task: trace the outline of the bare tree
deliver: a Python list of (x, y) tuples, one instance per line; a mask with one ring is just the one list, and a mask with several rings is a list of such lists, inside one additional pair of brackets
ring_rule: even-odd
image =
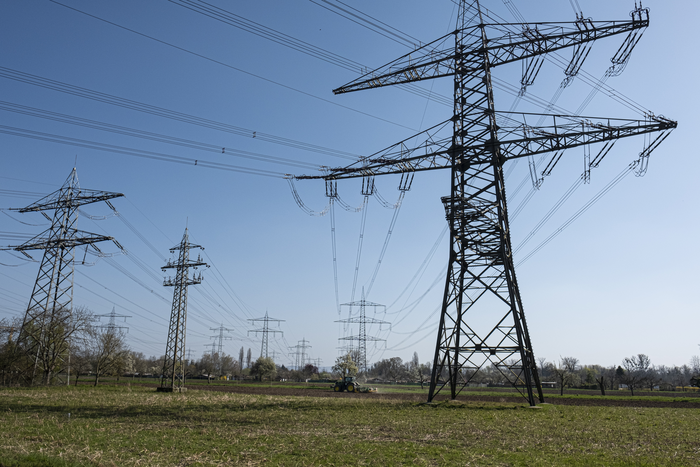
[(15, 365), (21, 378), (29, 384), (39, 383), (45, 385), (51, 384), (60, 373), (69, 370), (70, 360), (70, 351), (72, 344), (80, 341), (93, 320), (93, 315), (87, 308), (80, 306), (71, 310), (63, 307), (45, 311), (34, 320), (23, 323), (22, 328), (18, 334), (18, 340), (15, 347), (16, 351)]
[(77, 386), (80, 374), (88, 374), (92, 368), (92, 364), (89, 352), (85, 345), (73, 345), (71, 352), (71, 370), (75, 377), (75, 386)]
[(573, 357), (565, 357), (560, 358), (559, 367), (552, 364), (548, 364), (548, 369), (556, 378), (560, 386), (560, 395), (563, 395), (565, 387), (573, 386), (577, 378), (577, 372), (579, 368), (579, 360)]
[(644, 354), (638, 354), (638, 355), (623, 359), (622, 365), (624, 372), (621, 376), (622, 383), (627, 385), (630, 390), (632, 395), (634, 395), (634, 389), (643, 386), (646, 382), (649, 376), (649, 371), (651, 367), (651, 362), (649, 357)]
[(207, 382), (210, 383), (211, 377), (216, 372), (218, 361), (218, 354), (214, 353), (205, 353), (199, 361), (197, 365), (198, 369), (200, 373), (207, 376)]
[(113, 328), (105, 327), (91, 327), (88, 332), (87, 348), (92, 365), (92, 370), (95, 377), (94, 385), (97, 385), (100, 377), (112, 374), (119, 374), (121, 369), (125, 366), (125, 359), (128, 353), (123, 333)]

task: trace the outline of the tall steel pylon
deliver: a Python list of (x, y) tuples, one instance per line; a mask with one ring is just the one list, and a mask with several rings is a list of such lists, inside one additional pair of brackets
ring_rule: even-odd
[(263, 323), (263, 327), (261, 329), (249, 330), (248, 335), (252, 332), (256, 334), (262, 333), (261, 353), (261, 357), (268, 358), (269, 353), (268, 352), (269, 340), (268, 333), (279, 333), (283, 334), (283, 331), (274, 330), (270, 330), (269, 326), (269, 322), (278, 322), (276, 323), (284, 322), (285, 320), (270, 318), (266, 310), (265, 316), (261, 318), (247, 319), (253, 323), (260, 321), (264, 322)]
[[(104, 201), (113, 209), (109, 201), (124, 194), (80, 188), (76, 169), (74, 169), (59, 190), (24, 208), (12, 209), (21, 213), (40, 212), (53, 223), (47, 230), (21, 245), (11, 248), (26, 255), (28, 250), (44, 250), (42, 260), (18, 337), (18, 347), (29, 359), (32, 368), (22, 372), (28, 376), (27, 383), (34, 384), (38, 372), (42, 373), (41, 384), (49, 384), (55, 378), (61, 379), (61, 373), (69, 367), (69, 336), (64, 335), (69, 331), (72, 315), (73, 289), (76, 247), (85, 245), (86, 250), (91, 247), (100, 253), (95, 243), (111, 240), (121, 248), (112, 237), (76, 230), (80, 206)], [(52, 219), (43, 212), (54, 210)]]
[(163, 392), (184, 392), (185, 372), (184, 360), (186, 330), (188, 286), (202, 283), (202, 273), (194, 274), (190, 279), (189, 272), (190, 268), (196, 269), (203, 266), (209, 266), (201, 260), (201, 255), (195, 260), (190, 260), (189, 255), (190, 250), (195, 248), (204, 249), (199, 245), (194, 245), (189, 242), (188, 228), (186, 228), (180, 244), (170, 249), (170, 253), (179, 252), (177, 260), (171, 260), (160, 269), (176, 269), (176, 277), (164, 279), (164, 286), (173, 286), (174, 290), (167, 342), (161, 379), (161, 385), (157, 390)]
[[(350, 352), (355, 351), (351, 343), (358, 340), (357, 361), (359, 372), (365, 372), (368, 370), (367, 357), (367, 341), (375, 342), (385, 341), (383, 339), (372, 336), (367, 336), (366, 327), (367, 323), (381, 326), (391, 324), (388, 322), (365, 316), (367, 307), (373, 308), (376, 314), (378, 308), (385, 310), (386, 306), (371, 302), (365, 300), (365, 293), (363, 287), (362, 292), (361, 300), (342, 304), (341, 307), (348, 307), (349, 311), (349, 318), (335, 321), (348, 324), (359, 324), (359, 334), (338, 338), (342, 341), (351, 341)], [(360, 309), (358, 315), (354, 317), (352, 315), (352, 308)]]
[[(487, 24), (478, 0), (461, 0), (456, 30), (335, 90), (335, 94), (450, 76), (454, 78), (454, 110), (452, 118), (347, 167), (330, 169), (322, 175), (295, 177), (299, 179), (323, 179), (332, 186), (339, 179), (410, 173), (438, 169), (449, 169), (451, 173), (450, 195), (442, 198), (451, 234), (449, 260), (428, 401), (432, 401), (446, 386), (453, 400), (465, 386), (479, 379), (485, 368), (494, 367), (535, 406), (535, 390), (541, 403), (544, 399), (514, 269), (503, 172), (504, 163), (515, 159), (553, 151), (551, 166), (557, 162), (565, 149), (606, 142), (596, 158), (584, 157), (585, 173), (597, 165), (617, 139), (660, 131), (630, 166), (643, 175), (650, 154), (678, 123), (649, 113), (644, 120), (616, 119), (545, 114), (524, 114), (497, 111), (494, 103), (491, 70), (503, 64), (524, 60), (522, 86), (532, 84), (543, 55), (567, 48), (573, 49), (573, 57), (565, 72), (568, 80), (578, 73), (593, 41), (618, 34), (628, 34), (606, 75), (613, 76), (623, 70), (649, 19), (649, 10), (636, 6), (629, 21), (597, 22), (581, 18), (572, 23)], [(534, 126), (526, 123), (538, 119), (548, 124)], [(423, 142), (417, 146), (412, 145), (415, 138)]]

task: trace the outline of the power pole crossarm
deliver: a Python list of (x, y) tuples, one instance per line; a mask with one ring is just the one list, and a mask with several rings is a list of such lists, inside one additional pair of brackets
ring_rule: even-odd
[[(521, 33), (504, 32), (503, 25), (483, 25), (483, 27), (494, 29), (501, 35), (489, 38), (488, 46), (484, 47), (477, 41), (473, 44), (462, 44), (464, 49), (455, 51), (454, 34), (469, 36), (464, 30), (458, 30), (409, 53), (333, 91), (338, 94), (390, 85), (401, 84), (454, 75), (456, 62), (460, 62), (460, 73), (470, 73), (483, 68), (483, 51), (488, 53), (490, 66), (493, 67), (525, 59), (594, 41), (603, 38), (625, 33), (629, 33), (649, 26), (649, 16), (647, 8), (633, 11), (631, 21), (617, 22), (596, 22), (589, 20), (581, 20), (569, 23), (533, 23), (524, 25)], [(472, 38), (478, 38), (478, 34), (473, 34)], [(482, 26), (473, 26), (474, 29)]]
[(34, 250), (52, 248), (74, 248), (83, 245), (92, 245), (93, 243), (105, 241), (113, 241), (114, 237), (100, 235), (73, 229), (70, 229), (71, 238), (62, 238), (57, 236), (53, 236), (53, 231), (50, 229), (35, 237), (21, 245), (12, 248), (17, 251)]
[[(677, 127), (677, 122), (661, 117), (651, 117), (647, 120), (588, 118), (558, 115), (546, 115), (552, 122), (550, 126), (527, 126), (512, 118), (519, 114), (495, 113), (506, 116), (503, 120), (511, 120), (515, 123), (511, 127), (500, 126), (498, 146), (504, 161), (548, 152), (564, 150), (570, 148), (656, 132), (668, 131)], [(303, 175), (295, 178), (302, 179), (320, 179), (333, 180), (451, 168), (453, 163), (452, 154), (464, 154), (471, 164), (488, 162), (492, 143), (475, 132), (469, 146), (455, 147), (452, 142), (452, 136), (437, 138), (435, 134), (445, 126), (452, 123), (448, 121), (376, 153), (350, 166), (330, 169), (325, 174), (311, 176)], [(405, 143), (417, 136), (423, 136), (426, 140), (418, 146), (408, 148)], [(538, 114), (528, 114), (527, 117), (538, 117)]]

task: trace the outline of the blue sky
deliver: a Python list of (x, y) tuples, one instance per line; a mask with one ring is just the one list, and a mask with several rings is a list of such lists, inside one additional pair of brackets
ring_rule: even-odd
[[(209, 267), (202, 285), (191, 288), (187, 344), (199, 359), (221, 324), (233, 330), (224, 351), (236, 355), (241, 345), (258, 353), (260, 340), (247, 331), (260, 327), (246, 320), (265, 315), (284, 320), (270, 346), (280, 353), (304, 338), (310, 342), (309, 356), (331, 366), (338, 353), (338, 337), (358, 332), (338, 324), (332, 259), (330, 217), (311, 217), (299, 209), (282, 174), (318, 173), (311, 166), (343, 166), (351, 155), (369, 155), (450, 117), (451, 80), (429, 80), (420, 87), (435, 94), (432, 101), (400, 89), (386, 88), (334, 96), (331, 90), (358, 77), (357, 70), (341, 67), (185, 8), (182, 1), (147, 1), (27, 0), (0, 3), (2, 106), (0, 112), (0, 208), (22, 207), (61, 186), (76, 161), (82, 187), (125, 193), (113, 204), (139, 235), (115, 217), (100, 221), (80, 218), (80, 229), (114, 236), (137, 262), (121, 254), (110, 259), (87, 256), (94, 266), (77, 266), (75, 302), (103, 315), (113, 310), (128, 316), (129, 342), (133, 349), (152, 355), (164, 353), (172, 289), (162, 286), (160, 268), (188, 224), (192, 240), (204, 247)], [(694, 244), (698, 237), (695, 133), (698, 75), (692, 20), (700, 8), (696, 1), (647, 1), (652, 21), (623, 74), (606, 83), (642, 107), (680, 122), (678, 128), (653, 154), (645, 177), (629, 176), (526, 262), (517, 263), (613, 180), (644, 148), (642, 137), (619, 142), (592, 176), (526, 244), (522, 242), (581, 173), (583, 150), (571, 150), (512, 222), (518, 278), (536, 356), (553, 360), (572, 355), (584, 363), (612, 365), (633, 354), (647, 353), (655, 364), (681, 365), (698, 353), (697, 254)], [(375, 317), (394, 324), (369, 331), (387, 343), (367, 346), (371, 361), (396, 355), (408, 360), (416, 350), (422, 361), (432, 360), (448, 249), (441, 197), (450, 192), (447, 172), (418, 173), (403, 203), (377, 278), (367, 299), (389, 307)], [(411, 50), (322, 7), (324, 1), (209, 1), (252, 23), (373, 69)], [(455, 4), (449, 0), (419, 1), (352, 2), (352, 7), (420, 41), (426, 43), (454, 29)], [(0, 318), (23, 314), (39, 265), (0, 251)], [(335, 208), (339, 302), (350, 302), (362, 215)], [(371, 279), (394, 212), (370, 199), (355, 298)], [(197, 125), (26, 83), (29, 75), (128, 100), (151, 110), (156, 107), (208, 121)], [(62, 114), (189, 141), (185, 147), (19, 113), (17, 106)], [(511, 2), (528, 21), (574, 21), (570, 1)], [(596, 20), (626, 20), (635, 2), (578, 0), (585, 16)], [(596, 42), (584, 67), (587, 74), (600, 79), (623, 37)], [(35, 234), (48, 227), (40, 214), (0, 215), (0, 232)], [(562, 69), (547, 61), (527, 94), (549, 101), (563, 78)], [(508, 170), (508, 200), (512, 214), (531, 189), (525, 161)], [(585, 115), (630, 118), (644, 117), (600, 92), (585, 109)], [(323, 182), (297, 181), (298, 193), (309, 207), (320, 212), (327, 203)], [(591, 90), (581, 78), (565, 91), (557, 104), (574, 114)], [(89, 141), (90, 148), (13, 135), (30, 131)], [(351, 206), (362, 205), (359, 181), (340, 182), (340, 196)], [(519, 86), (520, 64), (497, 69), (493, 75), (504, 85)], [(377, 179), (380, 194), (393, 203), (398, 197), (398, 177)], [(492, 14), (516, 22), (501, 0), (482, 1)], [(206, 167), (206, 161), (267, 172), (269, 176)], [(182, 158), (178, 163), (133, 156), (133, 150), (144, 151)], [(508, 111), (516, 98), (498, 87), (496, 107)], [(94, 143), (129, 148), (130, 155), (94, 149)], [(86, 215), (103, 216), (111, 212), (102, 204), (85, 207)], [(241, 151), (263, 155), (263, 160), (238, 157)], [(523, 100), (517, 110), (541, 111)], [(300, 144), (324, 148), (316, 152), (299, 148)], [(269, 156), (296, 162), (273, 163)], [(295, 143), (273, 144), (279, 137)], [(140, 239), (144, 236), (159, 255)]]

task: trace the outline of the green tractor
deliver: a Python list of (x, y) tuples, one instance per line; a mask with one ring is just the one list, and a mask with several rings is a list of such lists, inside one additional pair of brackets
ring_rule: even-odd
[(364, 387), (357, 382), (355, 377), (347, 376), (342, 379), (335, 382), (335, 384), (331, 386), (334, 392), (341, 392), (345, 391), (352, 392), (358, 392), (365, 393), (376, 392), (376, 388), (372, 388)]

